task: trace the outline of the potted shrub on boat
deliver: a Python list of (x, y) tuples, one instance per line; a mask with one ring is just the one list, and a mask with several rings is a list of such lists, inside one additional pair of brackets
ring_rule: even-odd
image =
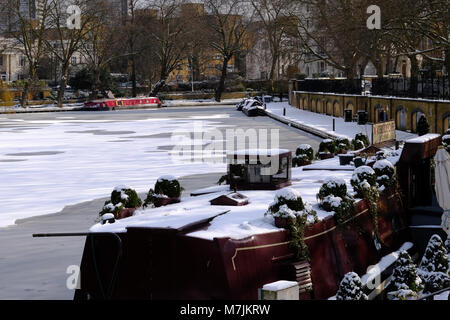
[(301, 144), (296, 150), (296, 154), (293, 158), (292, 163), (293, 163), (293, 167), (299, 167), (309, 165), (311, 164), (313, 159), (314, 159), (314, 151), (312, 147), (308, 144)]
[(331, 195), (343, 198), (347, 196), (347, 188), (344, 179), (340, 178), (333, 177), (329, 177), (324, 180), (324, 181), (323, 185), (321, 187), (317, 196), (317, 198), (321, 201), (326, 197)]
[(318, 222), (317, 214), (307, 202), (303, 202), (300, 194), (295, 190), (290, 188), (286, 188), (278, 191), (273, 202), (266, 213), (272, 215), (275, 219), (275, 225), (279, 228), (284, 228), (289, 229), (290, 235), (290, 247), (295, 251), (295, 258), (297, 261), (304, 260), (309, 260), (309, 251), (304, 239), (305, 237), (305, 229), (307, 226)]
[(183, 190), (178, 180), (174, 176), (167, 175), (159, 178), (155, 184), (154, 189), (150, 189), (147, 195), (147, 197), (144, 203), (144, 207), (150, 206), (159, 207), (171, 204), (180, 202), (181, 194)]
[(326, 139), (322, 141), (319, 146), (319, 157), (321, 160), (333, 158), (336, 151), (336, 143), (334, 140), (330, 139)]
[(112, 191), (110, 200), (106, 201), (99, 215), (102, 216), (106, 214), (113, 214), (116, 219), (122, 219), (127, 217), (132, 216), (136, 209), (142, 206), (142, 201), (137, 194), (135, 190), (125, 186), (118, 186)]
[(317, 217), (316, 212), (312, 209), (311, 205), (303, 201), (299, 192), (291, 188), (286, 188), (280, 190), (276, 193), (274, 201), (270, 206), (266, 214), (271, 214), (275, 219), (275, 225), (279, 228), (285, 228), (294, 223), (296, 219), (302, 216), (307, 216), (307, 221), (311, 223), (317, 222)]
[(357, 135), (356, 133), (354, 140), (353, 138), (352, 143), (354, 150), (359, 150), (364, 149), (364, 148), (369, 146), (370, 144), (368, 137), (368, 136), (363, 133), (358, 133)]
[(350, 140), (344, 137), (341, 137), (337, 139), (336, 144), (337, 149), (337, 153), (342, 154), (346, 154), (350, 149), (351, 151), (351, 145)]
[(377, 176), (377, 182), (379, 186), (379, 191), (391, 190), (395, 188), (396, 186), (395, 170), (393, 165), (389, 160), (383, 159), (384, 160), (379, 160), (374, 163), (373, 168)]
[(367, 166), (362, 166), (355, 169), (351, 179), (351, 184), (355, 192), (357, 197), (364, 199), (365, 191), (373, 187), (377, 186), (377, 177), (375, 171), (371, 168)]
[(348, 195), (346, 183), (343, 179), (334, 177), (328, 177), (324, 182), (319, 191), (317, 195), (319, 202), (320, 207), (324, 209), (325, 211), (330, 212), (334, 211), (336, 220), (338, 223), (342, 223), (351, 217), (355, 210), (354, 207), (354, 199)]

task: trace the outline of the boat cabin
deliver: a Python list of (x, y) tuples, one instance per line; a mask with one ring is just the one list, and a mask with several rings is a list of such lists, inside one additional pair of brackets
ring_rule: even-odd
[(281, 150), (277, 149), (265, 150), (259, 149), (257, 150), (243, 150), (234, 152), (227, 155), (228, 167), (228, 181), (232, 190), (277, 190), (291, 185), (292, 152), (288, 150)]

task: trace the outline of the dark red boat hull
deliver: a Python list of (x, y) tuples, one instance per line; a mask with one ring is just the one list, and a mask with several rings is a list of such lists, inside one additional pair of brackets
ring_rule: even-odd
[[(119, 246), (112, 235), (92, 235), (87, 237), (81, 268), (81, 289), (76, 292), (75, 299), (95, 298), (100, 299), (222, 299), (257, 300), (258, 290), (265, 284), (280, 280), (290, 280), (293, 257), (293, 252), (289, 244), (289, 233), (284, 230), (277, 232), (257, 235), (241, 240), (226, 238), (207, 240), (190, 237), (180, 231), (171, 229), (128, 228), (127, 233), (118, 234), (122, 241), (122, 256), (117, 260)], [(365, 274), (368, 266), (375, 264), (383, 256), (399, 248), (408, 237), (401, 200), (399, 196), (384, 197), (380, 200), (378, 221), (381, 249), (376, 249), (372, 219), (364, 200), (356, 204), (357, 218), (342, 225), (337, 225), (333, 216), (329, 217), (307, 229), (305, 238), (310, 254), (311, 277), (313, 284), (312, 291), (301, 297), (315, 299), (326, 299), (335, 294), (340, 281), (347, 272), (354, 271), (360, 274)], [(119, 261), (117, 268), (114, 261)]]

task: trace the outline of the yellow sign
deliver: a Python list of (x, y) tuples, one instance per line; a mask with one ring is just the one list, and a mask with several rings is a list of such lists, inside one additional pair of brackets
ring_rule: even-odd
[(389, 122), (385, 122), (374, 124), (373, 123), (372, 130), (372, 143), (373, 145), (389, 141), (395, 141), (396, 139), (396, 129), (395, 122), (393, 121), (387, 121)]

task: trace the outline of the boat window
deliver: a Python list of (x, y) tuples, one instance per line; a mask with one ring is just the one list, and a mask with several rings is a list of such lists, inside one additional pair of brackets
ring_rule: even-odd
[(282, 180), (289, 179), (288, 160), (288, 158), (286, 157), (280, 159), (280, 166), (278, 171), (276, 175), (273, 176), (274, 180)]
[(248, 167), (249, 181), (251, 183), (270, 183), (270, 176), (268, 175), (262, 175), (261, 170), (264, 167), (261, 165), (249, 165)]

